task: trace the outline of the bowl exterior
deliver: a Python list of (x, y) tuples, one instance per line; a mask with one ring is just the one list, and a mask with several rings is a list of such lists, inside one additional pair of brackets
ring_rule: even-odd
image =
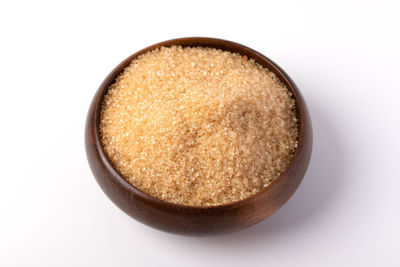
[[(168, 232), (186, 235), (206, 235), (228, 233), (246, 228), (259, 222), (271, 215), (287, 202), (296, 190), (303, 179), (309, 163), (312, 149), (312, 130), (310, 118), (305, 102), (296, 86), (289, 76), (277, 65), (266, 57), (255, 51), (242, 45), (224, 40), (209, 38), (194, 37), (176, 39), (159, 43), (144, 49), (127, 58), (111, 72), (101, 85), (93, 99), (87, 117), (85, 132), (85, 138), (86, 152), (90, 167), (96, 180), (106, 195), (122, 210), (133, 218), (149, 226)], [(217, 48), (246, 55), (276, 74), (279, 78), (293, 94), (296, 101), (296, 105), (299, 122), (299, 134), (298, 147), (291, 161), (285, 171), (268, 186), (263, 190), (248, 198), (231, 204), (206, 208), (186, 206), (170, 203), (151, 197), (130, 184), (115, 170), (103, 151), (100, 141), (98, 128), (103, 98), (109, 87), (128, 64), (139, 55), (159, 47), (172, 45), (193, 46), (203, 46)]]

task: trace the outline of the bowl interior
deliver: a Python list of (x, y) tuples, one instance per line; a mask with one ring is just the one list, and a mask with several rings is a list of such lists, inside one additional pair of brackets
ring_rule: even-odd
[[(95, 141), (101, 158), (105, 165), (117, 180), (121, 184), (133, 193), (138, 195), (147, 200), (162, 205), (174, 206), (180, 209), (184, 209), (191, 210), (195, 209), (210, 210), (237, 206), (260, 194), (262, 194), (274, 187), (278, 180), (283, 178), (286, 172), (296, 160), (298, 156), (298, 152), (303, 145), (304, 133), (302, 100), (296, 86), (290, 78), (281, 68), (268, 58), (257, 52), (245, 46), (229, 41), (219, 39), (198, 37), (191, 37), (189, 38), (182, 38), (165, 41), (148, 47), (139, 51), (127, 58), (116, 67), (105, 79), (99, 89), (100, 93), (96, 103), (95, 118)], [(160, 47), (174, 46), (179, 45), (185, 47), (210, 47), (241, 54), (253, 59), (259, 64), (273, 72), (287, 88), (291, 92), (296, 104), (296, 110), (298, 121), (298, 145), (289, 163), (281, 174), (272, 182), (266, 187), (254, 194), (244, 199), (234, 202), (226, 204), (206, 207), (200, 206), (188, 206), (164, 201), (147, 194), (125, 180), (122, 176), (112, 165), (105, 153), (101, 144), (99, 126), (101, 109), (104, 96), (117, 77), (132, 61), (142, 54)]]

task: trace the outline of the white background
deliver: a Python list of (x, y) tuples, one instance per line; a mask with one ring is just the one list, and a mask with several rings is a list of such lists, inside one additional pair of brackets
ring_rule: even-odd
[[(68, 1), (61, 3), (54, 1), (0, 1), (0, 266), (364, 266), (400, 266), (400, 133), (400, 7), (398, 1), (275, 1), (266, 2), (174, 1), (111, 2), (107, 4), (98, 2)], [(314, 148), (309, 170), (298, 191), (284, 207), (267, 220), (245, 231), (219, 237), (195, 238), (172, 235), (154, 230), (133, 220), (112, 204), (96, 184), (87, 164), (83, 141), (85, 117), (92, 97), (103, 79), (119, 62), (139, 49), (160, 41), (184, 36), (203, 36), (223, 38), (241, 43), (261, 52), (278, 63), (296, 82), (306, 100), (312, 117), (314, 132)]]

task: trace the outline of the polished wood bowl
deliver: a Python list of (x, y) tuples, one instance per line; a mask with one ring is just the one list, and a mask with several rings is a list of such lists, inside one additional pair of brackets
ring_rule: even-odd
[[(288, 201), (300, 184), (305, 174), (310, 159), (312, 148), (312, 131), (310, 119), (305, 103), (299, 91), (293, 81), (279, 66), (263, 55), (245, 46), (225, 40), (210, 38), (180, 38), (159, 43), (148, 47), (130, 56), (117, 66), (105, 79), (95, 94), (88, 113), (85, 132), (85, 141), (88, 160), (92, 171), (98, 183), (107, 196), (121, 209), (133, 218), (149, 226), (172, 233), (187, 235), (206, 235), (226, 233), (246, 228), (263, 220), (272, 214)], [(257, 193), (245, 199), (230, 204), (208, 207), (197, 207), (181, 205), (168, 202), (155, 198), (143, 192), (125, 180), (114, 168), (105, 154), (100, 141), (99, 130), (99, 124), (100, 114), (103, 98), (110, 86), (129, 63), (140, 55), (152, 50), (163, 46), (167, 47), (171, 45), (212, 47), (241, 54), (251, 58), (277, 75), (280, 79), (293, 94), (296, 104), (299, 128), (298, 146), (293, 157), (284, 172), (269, 185)]]

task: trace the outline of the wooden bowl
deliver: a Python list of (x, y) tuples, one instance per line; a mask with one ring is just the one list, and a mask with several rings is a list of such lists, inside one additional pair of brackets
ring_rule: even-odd
[[(224, 40), (209, 38), (180, 38), (159, 43), (148, 47), (130, 56), (117, 66), (106, 78), (100, 86), (91, 104), (87, 118), (85, 133), (86, 152), (91, 169), (98, 183), (107, 196), (121, 209), (135, 219), (149, 226), (172, 233), (187, 235), (206, 235), (226, 233), (246, 228), (259, 222), (274, 213), (291, 197), (298, 187), (307, 169), (312, 149), (312, 131), (310, 119), (305, 103), (295, 84), (290, 78), (279, 66), (263, 55), (249, 48), (239, 44)], [(243, 200), (229, 204), (210, 207), (194, 207), (170, 203), (153, 197), (143, 192), (129, 183), (115, 170), (104, 152), (100, 141), (99, 130), (99, 120), (102, 101), (109, 87), (129, 63), (140, 55), (159, 47), (171, 45), (212, 47), (241, 54), (253, 59), (276, 74), (279, 78), (294, 95), (299, 123), (299, 133), (298, 146), (293, 157), (284, 172), (269, 185), (257, 193)]]

